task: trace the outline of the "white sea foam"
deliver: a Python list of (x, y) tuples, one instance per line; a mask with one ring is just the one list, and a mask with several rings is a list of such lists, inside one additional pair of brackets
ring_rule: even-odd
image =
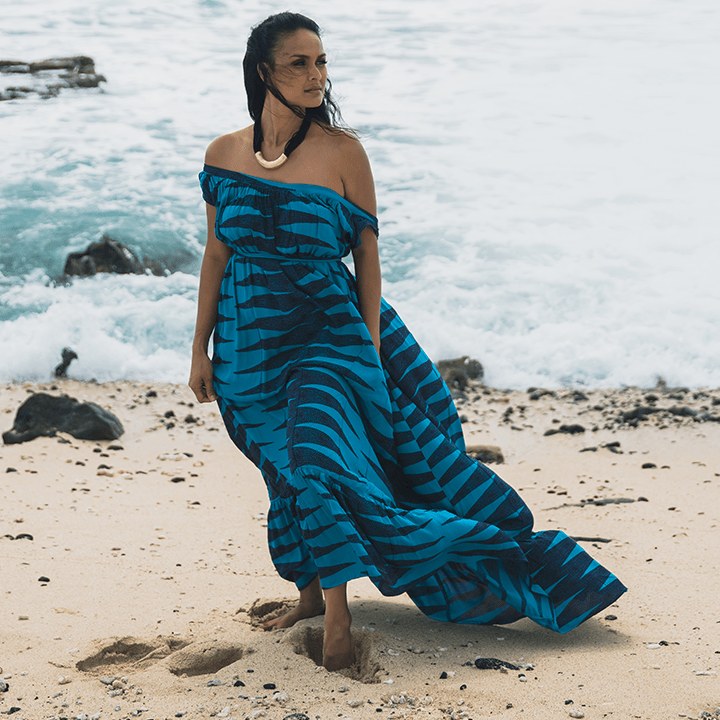
[[(674, 384), (720, 386), (720, 289), (716, 199), (720, 178), (720, 139), (717, 132), (720, 7), (712, 0), (605, 0), (541, 0), (480, 4), (475, 1), (366, 0), (361, 13), (356, 3), (307, 0), (298, 8), (324, 25), (331, 75), (348, 121), (362, 130), (376, 178), (386, 294), (433, 359), (468, 353), (484, 362), (488, 381), (497, 386), (654, 384), (657, 374)], [(5, 151), (0, 186), (0, 378), (48, 378), (64, 345), (79, 352), (71, 374), (87, 379), (141, 378), (183, 381), (187, 372), (199, 261), (204, 241), (203, 207), (196, 179), (205, 147), (213, 137), (247, 123), (240, 65), (248, 28), (269, 13), (288, 8), (278, 0), (178, 0), (170, 6), (137, 0), (117, 4), (96, 0), (39, 0), (0, 8), (0, 46), (4, 57), (26, 60), (73, 54), (89, 54), (109, 80), (103, 91), (66, 91), (53, 100), (31, 99), (0, 103), (0, 133)], [(170, 277), (101, 277), (56, 287), (46, 282), (61, 275), (64, 258), (105, 233), (125, 242), (140, 256), (168, 261)]]

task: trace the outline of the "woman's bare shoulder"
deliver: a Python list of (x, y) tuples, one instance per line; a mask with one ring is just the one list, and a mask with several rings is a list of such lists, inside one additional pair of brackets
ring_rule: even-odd
[(223, 135), (215, 139), (208, 145), (205, 156), (205, 163), (217, 167), (229, 167), (233, 160), (242, 155), (248, 144), (252, 148), (252, 126), (234, 132)]
[(361, 142), (354, 136), (345, 132), (340, 132), (334, 139), (334, 148), (335, 160), (343, 184), (345, 197), (352, 202), (372, 214), (376, 214), (376, 204), (373, 175), (367, 154)]

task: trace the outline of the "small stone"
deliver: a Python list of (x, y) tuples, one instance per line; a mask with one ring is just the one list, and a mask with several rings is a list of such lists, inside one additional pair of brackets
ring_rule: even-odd
[(444, 671), (443, 671), (440, 676), (440, 679), (447, 679), (448, 677), (448, 673)]
[(487, 658), (477, 657), (474, 662), (475, 666), (479, 669), (501, 669), (519, 670), (518, 666), (511, 663), (493, 658)]
[(617, 616), (612, 614), (609, 614), (605, 616), (605, 620), (610, 621), (612, 621), (617, 620)]
[(112, 685), (113, 681), (115, 680), (115, 676), (110, 676), (108, 677), (101, 677), (99, 678), (100, 682), (106, 685)]
[(58, 679), (58, 684), (62, 685), (71, 683), (71, 678), (67, 676), (60, 676)]
[(272, 683), (266, 683), (263, 685), (263, 689), (269, 690), (273, 690), (276, 689), (276, 684)]
[(4, 680), (0, 680), (0, 692), (7, 692), (9, 689), (9, 685)]
[(524, 674), (520, 674), (519, 676), (518, 674), (518, 680), (521, 682), (527, 682), (527, 678)]
[(238, 679), (233, 683), (233, 687), (245, 687), (245, 683)]
[(356, 708), (360, 707), (364, 705), (364, 701), (360, 699), (354, 699), (352, 700), (348, 700), (347, 703), (351, 708)]
[(572, 718), (580, 719), (585, 717), (584, 713), (580, 710), (574, 710), (569, 713), (569, 716)]
[(349, 688), (348, 686), (341, 686), (337, 689), (339, 693), (343, 693), (348, 692)]
[(207, 682), (207, 686), (211, 687), (214, 686), (219, 686), (223, 685), (223, 683), (220, 679), (214, 678), (216, 679), (212, 679)]
[(280, 705), (283, 706), (290, 700), (288, 693), (284, 692), (276, 692), (273, 696), (272, 701)]

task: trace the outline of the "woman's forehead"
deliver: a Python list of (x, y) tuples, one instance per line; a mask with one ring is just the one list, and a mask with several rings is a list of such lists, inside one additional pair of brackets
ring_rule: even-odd
[(322, 42), (318, 35), (311, 31), (304, 29), (300, 29), (285, 38), (280, 44), (277, 51), (277, 58), (286, 57), (290, 57), (294, 55), (320, 55), (324, 53)]

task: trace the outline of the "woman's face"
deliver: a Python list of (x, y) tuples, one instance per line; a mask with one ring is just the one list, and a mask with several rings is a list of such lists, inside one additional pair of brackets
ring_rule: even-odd
[(304, 29), (300, 29), (283, 40), (275, 53), (275, 67), (270, 71), (272, 82), (289, 104), (301, 107), (317, 107), (322, 103), (327, 79), (327, 59), (320, 39), (314, 32)]

